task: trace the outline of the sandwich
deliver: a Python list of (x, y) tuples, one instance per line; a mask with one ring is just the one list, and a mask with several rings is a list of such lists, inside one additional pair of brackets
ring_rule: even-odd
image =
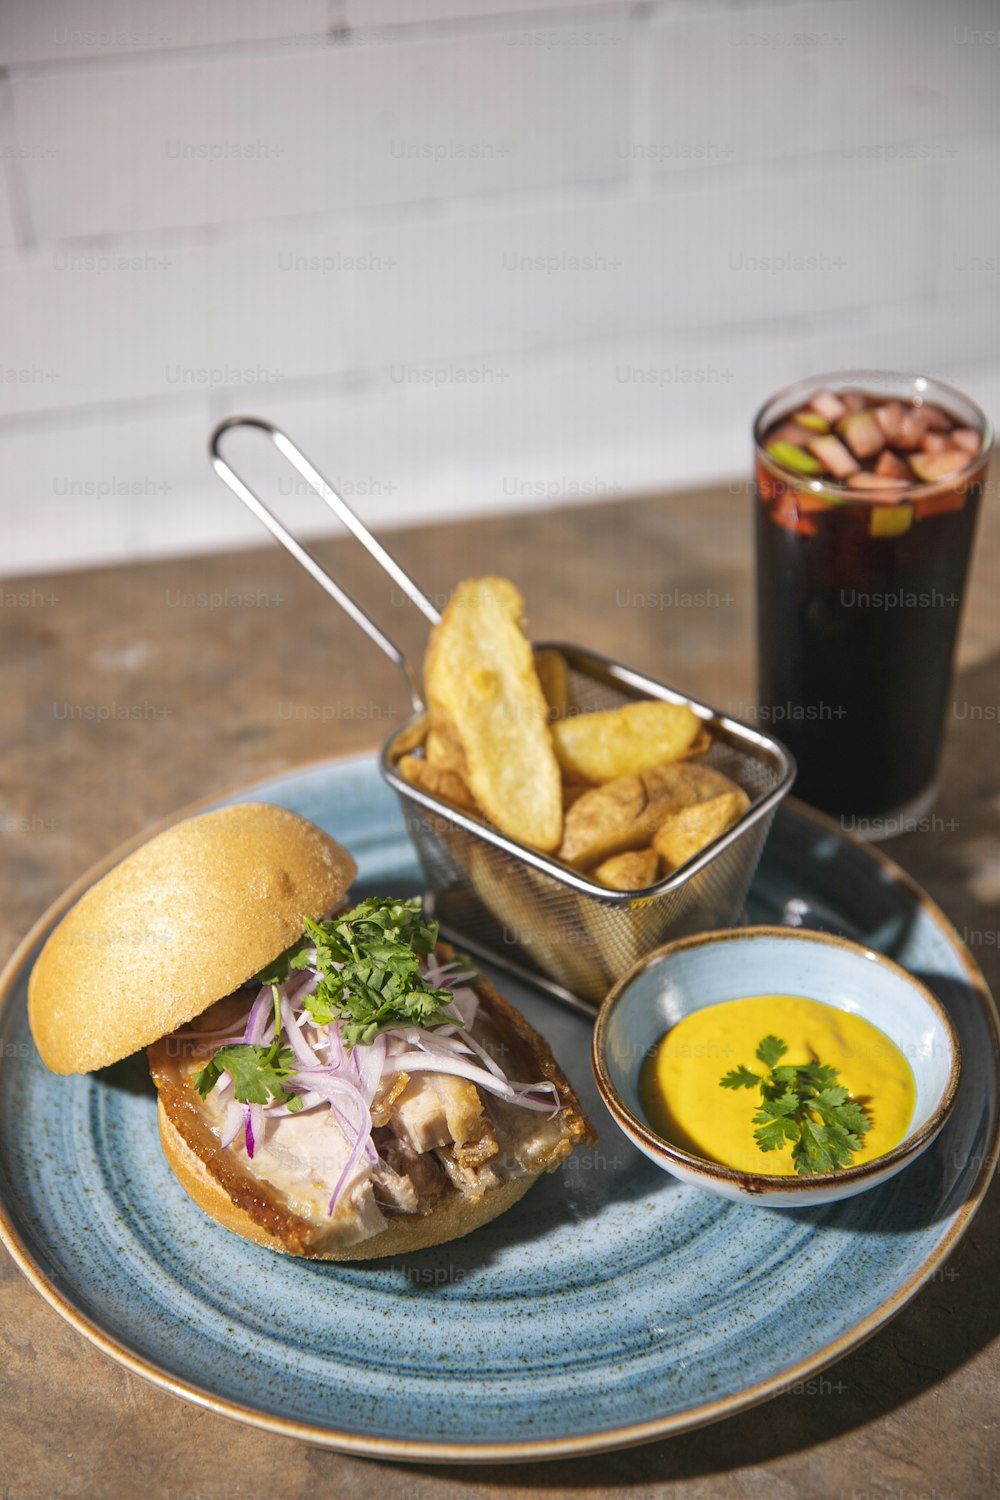
[(157, 1094), (159, 1132), (166, 1160), (189, 1195), (210, 1217), (246, 1239), (288, 1254), (335, 1260), (368, 1260), (437, 1245), (469, 1233), (515, 1204), (542, 1173), (555, 1170), (578, 1145), (597, 1138), (544, 1038), (470, 963), (442, 943), (416, 898), (371, 897), (352, 903), (348, 893), (357, 869), (349, 853), (315, 825), (280, 807), (247, 802), (184, 820), (142, 845), (85, 892), (48, 938), (29, 977), (28, 1009), (32, 1033), (44, 1063), (57, 1074), (88, 1073), (145, 1048)]

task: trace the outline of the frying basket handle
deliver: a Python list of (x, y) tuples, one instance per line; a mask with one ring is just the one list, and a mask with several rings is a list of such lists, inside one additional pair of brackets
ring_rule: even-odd
[(262, 431), (318, 497), (322, 499), (432, 624), (439, 622), (440, 614), (415, 583), (283, 431), (271, 423), (257, 417), (231, 417), (221, 422), (212, 433), (209, 448), (213, 468), (226, 485), (399, 669), (403, 674), (414, 713), (422, 712), (425, 708), (418, 676), (408, 658), (370, 618), (361, 607), (327, 572), (240, 477), (222, 455), (221, 446), (224, 435), (232, 429), (247, 428)]

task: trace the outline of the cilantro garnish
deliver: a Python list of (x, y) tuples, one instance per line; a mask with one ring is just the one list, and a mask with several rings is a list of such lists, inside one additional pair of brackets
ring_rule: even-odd
[(850, 1167), (854, 1153), (862, 1148), (862, 1138), (871, 1128), (871, 1120), (863, 1108), (849, 1097), (846, 1088), (837, 1082), (837, 1069), (815, 1061), (802, 1065), (778, 1065), (788, 1047), (772, 1034), (761, 1040), (755, 1056), (770, 1071), (761, 1075), (741, 1065), (720, 1079), (720, 1086), (733, 1090), (760, 1088), (762, 1100), (759, 1110), (753, 1117), (754, 1137), (761, 1152), (780, 1149), (790, 1142), (796, 1174), (809, 1176)]
[(291, 1047), (281, 1045), (280, 987), (294, 971), (315, 967), (321, 977), (315, 991), (301, 1002), (318, 1025), (338, 1021), (345, 1047), (371, 1043), (380, 1032), (400, 1026), (430, 1027), (455, 1021), (445, 1008), (454, 1000), (450, 989), (431, 987), (420, 968), (419, 957), (434, 952), (439, 926), (424, 919), (418, 897), (405, 900), (369, 898), (352, 909), (324, 922), (304, 918), (305, 934), (256, 976), (256, 982), (271, 987), (274, 996), (275, 1024), (274, 1039), (269, 1046), (238, 1042), (221, 1047), (194, 1078), (194, 1087), (205, 1098), (224, 1071), (232, 1074), (235, 1098), (242, 1103), (285, 1103), (292, 1112), (303, 1107), (299, 1096), (285, 1090), (284, 1081), (296, 1071), (296, 1059)]
[[(324, 922), (306, 920), (302, 950), (290, 959), (291, 969), (315, 967), (320, 975), (319, 985), (302, 1003), (319, 1025), (338, 1020), (344, 1045), (370, 1044), (380, 1032), (400, 1026), (432, 1027), (455, 1020), (445, 1008), (454, 1000), (449, 988), (432, 988), (420, 969), (419, 958), (434, 951), (438, 932), (437, 922), (424, 920), (418, 897), (405, 900), (369, 898), (347, 912)], [(315, 965), (306, 949), (315, 946)]]
[(265, 1105), (272, 1099), (280, 1103), (292, 1103), (284, 1088), (284, 1080), (295, 1071), (296, 1059), (291, 1047), (255, 1045), (241, 1042), (233, 1043), (218, 1049), (209, 1062), (195, 1077), (194, 1086), (202, 1097), (206, 1097), (225, 1070), (233, 1077), (235, 1098), (241, 1102)]

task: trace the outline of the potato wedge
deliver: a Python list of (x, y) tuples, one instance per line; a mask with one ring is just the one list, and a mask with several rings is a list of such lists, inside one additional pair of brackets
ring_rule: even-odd
[(660, 825), (653, 838), (653, 849), (663, 862), (665, 875), (676, 870), (737, 822), (749, 805), (749, 797), (740, 787), (704, 801), (669, 813)]
[(410, 753), (398, 761), (397, 768), (405, 781), (440, 798), (463, 811), (477, 813), (479, 809), (467, 784), (459, 773), (449, 768), (435, 765), (425, 758)]
[(589, 789), (567, 811), (560, 857), (575, 867), (585, 869), (627, 850), (639, 849), (648, 844), (669, 813), (725, 793), (739, 790), (729, 778), (709, 767), (688, 760), (658, 767), (639, 775), (619, 778), (602, 786)]
[(579, 714), (553, 722), (551, 732), (556, 756), (567, 780), (604, 783), (626, 776), (638, 775), (678, 759), (696, 742), (703, 723), (686, 705), (660, 701), (637, 701), (616, 709)]
[(614, 856), (600, 863), (592, 873), (597, 881), (611, 889), (626, 891), (643, 889), (655, 883), (659, 878), (659, 857), (653, 848), (625, 852)]
[(435, 767), (456, 772), (465, 781), (468, 776), (468, 768), (465, 754), (460, 741), (453, 728), (446, 722), (433, 727), (428, 731), (425, 742), (425, 754), (428, 761)]
[(513, 583), (498, 577), (483, 577), (460, 582), (431, 636), (425, 660), (425, 683), (433, 727), (444, 721), (453, 727), (467, 759), (469, 786), (479, 806), (499, 830), (539, 850), (552, 851), (560, 844), (563, 817), (560, 775), (547, 724), (549, 710), (535, 670), (531, 647), (521, 631), (523, 599)]
[(702, 725), (693, 743), (676, 759), (685, 760), (697, 758), (704, 754), (712, 747), (712, 737), (709, 731)]
[(394, 754), (398, 756), (412, 752), (424, 743), (428, 730), (428, 716), (425, 712), (410, 724), (402, 729), (393, 739), (392, 746)]
[(562, 802), (564, 814), (582, 796), (591, 788), (585, 783), (570, 783), (564, 782), (562, 788)]
[(569, 712), (569, 682), (568, 665), (564, 656), (556, 649), (541, 649), (534, 652), (534, 663), (542, 690), (549, 707), (550, 720), (560, 719)]

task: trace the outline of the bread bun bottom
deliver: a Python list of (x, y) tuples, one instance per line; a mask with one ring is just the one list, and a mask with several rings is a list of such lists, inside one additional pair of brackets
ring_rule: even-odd
[[(487, 1191), (478, 1202), (472, 1202), (451, 1187), (439, 1205), (426, 1215), (397, 1215), (385, 1230), (358, 1244), (308, 1252), (311, 1259), (357, 1262), (406, 1254), (462, 1237), (505, 1212), (524, 1196), (540, 1174), (526, 1174), (508, 1179)], [(234, 1202), (170, 1120), (161, 1101), (158, 1108), (159, 1133), (166, 1160), (191, 1198), (210, 1217), (229, 1230), (257, 1244), (285, 1254), (292, 1254), (279, 1238), (271, 1234)]]

